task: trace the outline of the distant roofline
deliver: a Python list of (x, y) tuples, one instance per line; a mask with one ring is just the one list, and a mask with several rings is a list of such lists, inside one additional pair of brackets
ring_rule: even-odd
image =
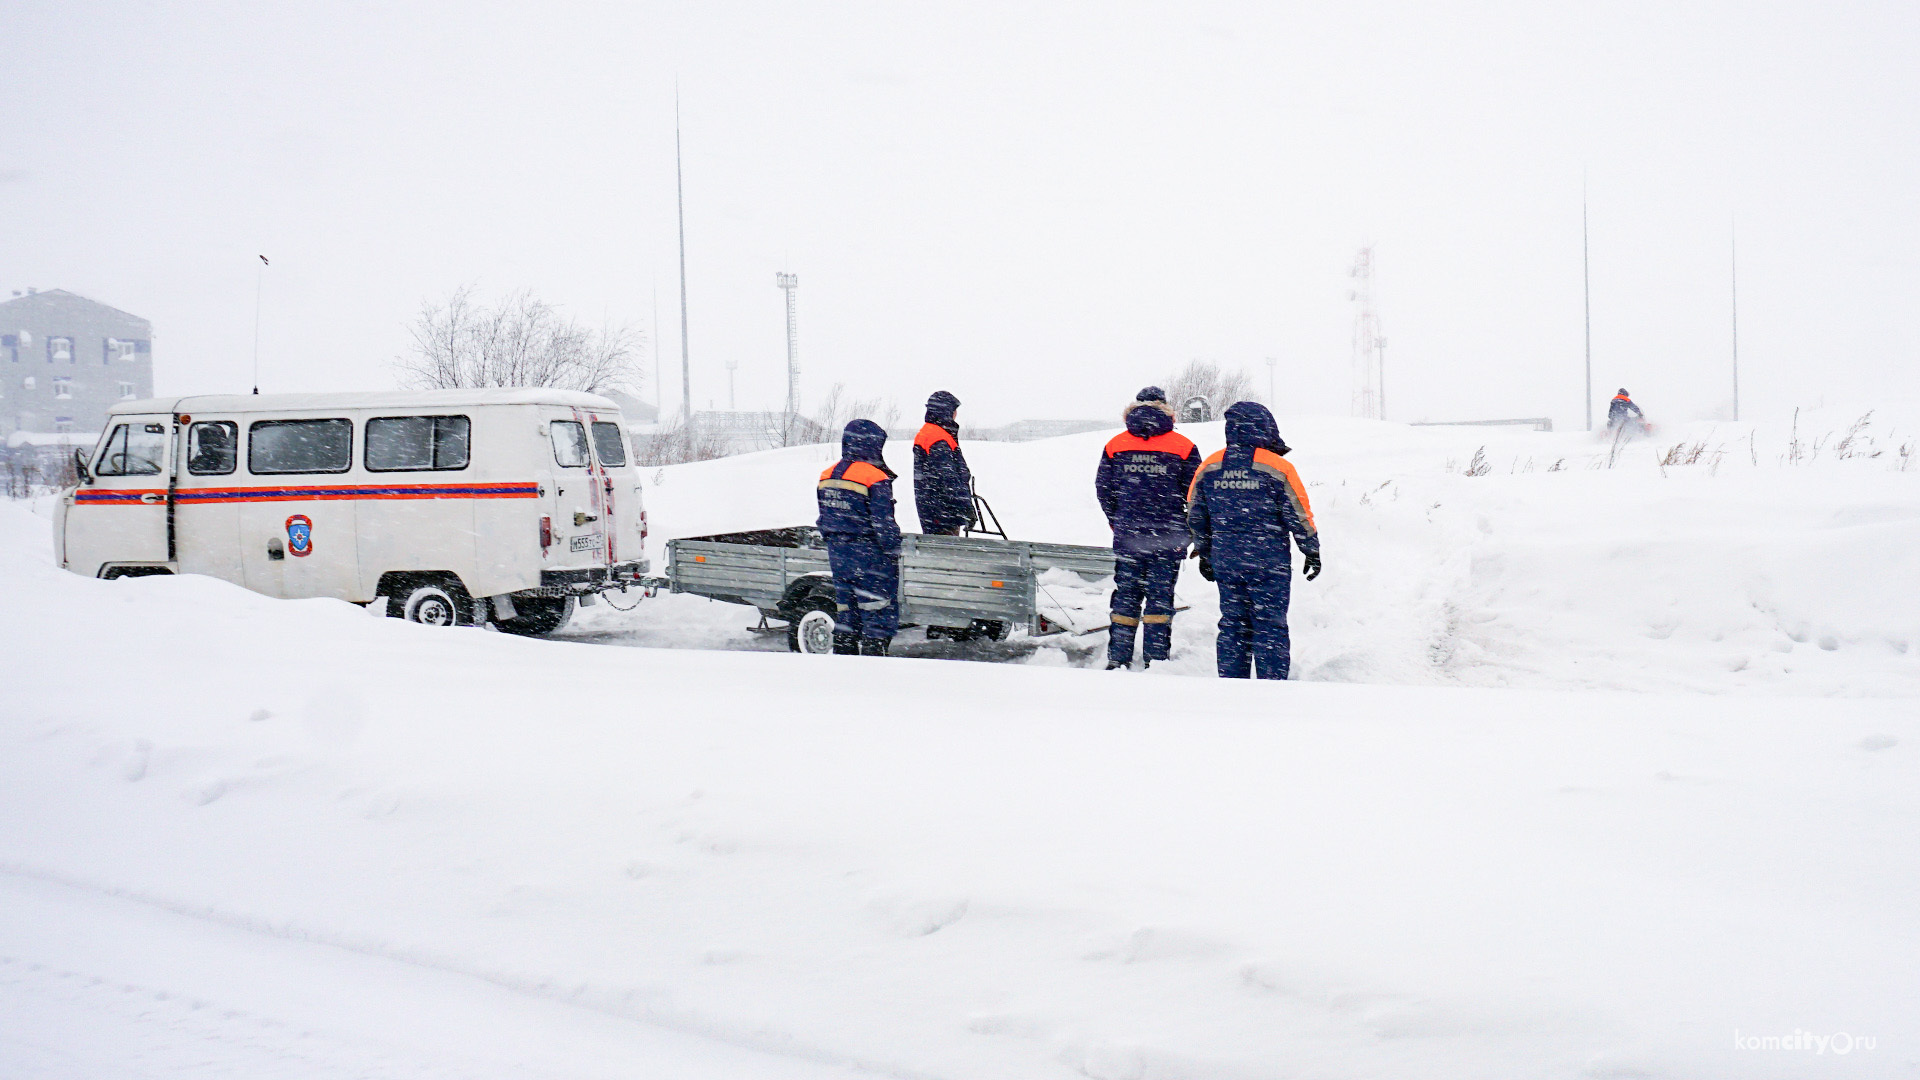
[(56, 288), (40, 290), (0, 301), (0, 307), (48, 296), (58, 295), (84, 301), (106, 309), (133, 321), (147, 325), (150, 333), (152, 324), (150, 320), (97, 300), (63, 289)]

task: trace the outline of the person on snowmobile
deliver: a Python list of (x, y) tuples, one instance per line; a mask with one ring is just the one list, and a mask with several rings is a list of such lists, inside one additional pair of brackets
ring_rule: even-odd
[(1610, 403), (1608, 417), (1608, 429), (1611, 433), (1632, 424), (1638, 431), (1645, 432), (1647, 427), (1644, 415), (1641, 410), (1631, 399), (1626, 388), (1621, 388)]
[(818, 527), (826, 542), (837, 606), (833, 646), (835, 654), (886, 655), (899, 624), (899, 563), (902, 536), (896, 521), (892, 482), (897, 474), (887, 466), (883, 454), (888, 433), (872, 420), (856, 419), (845, 425), (842, 443), (843, 459), (822, 473), (817, 485)]
[(957, 397), (944, 390), (932, 394), (927, 402), (924, 424), (913, 443), (914, 495), (922, 534), (931, 535), (958, 535), (975, 521), (970, 471), (958, 444)]
[(1257, 666), (1259, 679), (1287, 679), (1290, 666), (1290, 640), (1287, 619), (1292, 571), (1289, 536), (1296, 540), (1304, 556), (1304, 577), (1313, 581), (1321, 571), (1320, 541), (1304, 485), (1293, 465), (1283, 459), (1290, 449), (1282, 440), (1271, 412), (1263, 405), (1243, 401), (1230, 406), (1225, 414), (1226, 449), (1207, 458), (1194, 477), (1189, 496), (1189, 524), (1201, 575), (1219, 587), (1220, 616), (1216, 649), (1217, 671), (1221, 678), (1249, 678)]
[(1185, 509), (1185, 495), (1201, 459), (1196, 446), (1174, 430), (1174, 412), (1159, 387), (1146, 387), (1122, 413), (1126, 430), (1106, 443), (1096, 477), (1096, 493), (1112, 529), (1115, 560), (1115, 586), (1111, 600), (1107, 670), (1131, 668), (1138, 627), (1144, 623), (1143, 666), (1169, 658), (1175, 584), (1188, 542)]

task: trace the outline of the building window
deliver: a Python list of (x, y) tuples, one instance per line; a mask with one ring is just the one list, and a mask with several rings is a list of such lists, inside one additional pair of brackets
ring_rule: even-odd
[(70, 433), (73, 429), (73, 419), (70, 417), (64, 417), (56, 416), (54, 419), (54, 432), (61, 434)]
[(118, 383), (119, 393), (120, 400), (130, 400), (136, 397), (134, 384), (127, 382)]
[(72, 399), (72, 379), (68, 377), (57, 377), (52, 377), (52, 386), (54, 397), (58, 399)]
[(30, 391), (36, 389), (37, 385), (36, 377), (32, 376), (28, 376), (23, 379), (22, 384), (23, 389)]
[(56, 336), (47, 338), (48, 362), (72, 362), (74, 358), (73, 339), (68, 336)]
[(125, 339), (109, 337), (104, 340), (104, 361), (109, 364), (116, 360), (130, 362), (134, 361), (142, 354), (149, 352), (147, 340)]
[(0, 351), (6, 352), (8, 361), (17, 363), (19, 359), (19, 335), (0, 335)]

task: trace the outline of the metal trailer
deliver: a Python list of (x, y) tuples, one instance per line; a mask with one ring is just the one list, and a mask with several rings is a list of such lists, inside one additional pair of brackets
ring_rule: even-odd
[[(1113, 554), (1109, 548), (1027, 542), (977, 536), (956, 537), (909, 534), (903, 536), (901, 563), (901, 627), (925, 626), (930, 639), (1005, 639), (1016, 625), (1036, 636), (1064, 631), (1038, 612), (1039, 575), (1060, 567), (1092, 581), (1113, 574)], [(785, 621), (790, 649), (805, 653), (830, 653), (836, 603), (824, 541), (815, 528), (803, 527), (668, 541), (666, 578), (651, 583), (689, 594), (756, 607), (762, 615), (761, 631), (779, 631), (766, 620)]]

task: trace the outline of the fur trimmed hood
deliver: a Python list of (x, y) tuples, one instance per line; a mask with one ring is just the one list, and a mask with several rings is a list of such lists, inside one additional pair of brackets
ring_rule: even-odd
[(1128, 432), (1140, 438), (1149, 438), (1170, 432), (1175, 424), (1175, 414), (1172, 406), (1163, 401), (1153, 400), (1145, 401), (1135, 400), (1127, 405), (1122, 414), (1123, 423)]

